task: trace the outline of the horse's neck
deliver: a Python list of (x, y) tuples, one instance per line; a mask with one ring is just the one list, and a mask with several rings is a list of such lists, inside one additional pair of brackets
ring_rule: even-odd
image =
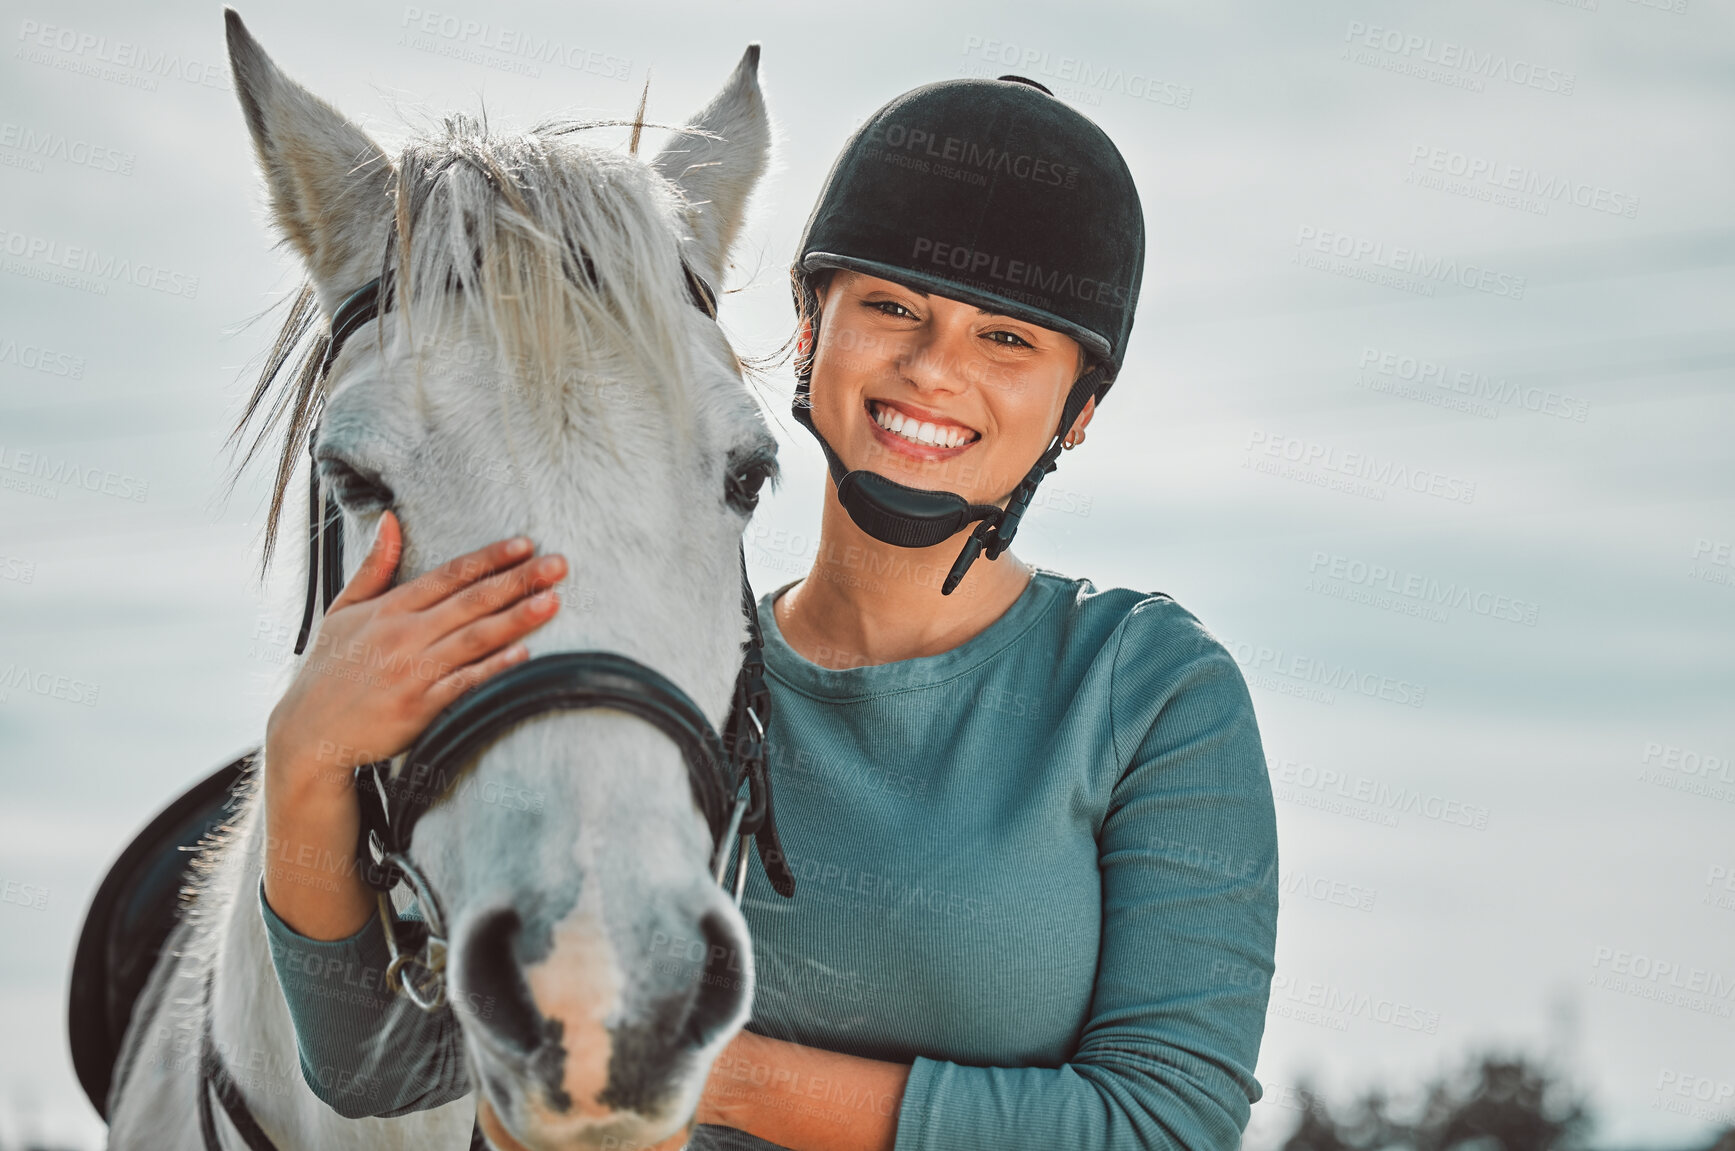
[(261, 798), (256, 790), (236, 822), (233, 836), (200, 899), (210, 915), (209, 936), (198, 949), (213, 973), (210, 1006), (212, 1032), (219, 1053), (261, 1126), (276, 1139), (280, 1151), (327, 1151), (334, 1148), (417, 1148), (461, 1144), (471, 1119), (452, 1112), (465, 1109), (462, 1102), (393, 1119), (346, 1120), (313, 1095), (302, 1076), (296, 1035), (271, 957), (269, 943), (257, 901), (266, 844)]
[(209, 1025), (220, 1057), (240, 1087), (251, 1111), (267, 1131), (278, 1135), (280, 1151), (321, 1146), (318, 1110), (326, 1110), (303, 1082), (293, 1025), (273, 967), (264, 923), (257, 905), (265, 844), (262, 797), (256, 789), (236, 823), (233, 836), (199, 901), (210, 919), (201, 957), (210, 971)]

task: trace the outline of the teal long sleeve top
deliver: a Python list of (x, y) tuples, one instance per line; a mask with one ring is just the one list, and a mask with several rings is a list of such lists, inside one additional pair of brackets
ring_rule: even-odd
[[(781, 899), (751, 864), (743, 909), (752, 934), (756, 979), (750, 1030), (803, 1044), (912, 1066), (897, 1116), (896, 1151), (1234, 1149), (1262, 1090), (1254, 1074), (1273, 972), (1278, 895), (1275, 812), (1254, 711), (1238, 665), (1198, 619), (1166, 595), (1094, 586), (1039, 567), (1019, 600), (983, 631), (947, 653), (878, 665), (832, 669), (804, 659), (780, 635), (768, 592), (759, 603), (773, 713), (768, 755), (781, 835), (798, 883), (794, 900)], [(320, 943), (292, 932), (260, 898), (276, 964), (295, 1021), (304, 1073), (315, 1092), (345, 1115), (392, 1114), (439, 1105), (470, 1090), (452, 1015), (394, 1010), (384, 989), (331, 985), (346, 972), (383, 971), (384, 942), (376, 922), (349, 939)], [(696, 1127), (691, 1151), (763, 1151), (775, 1145), (729, 1128)], [(869, 1099), (831, 1098), (824, 1082), (806, 1085), (812, 1104), (871, 1107)], [(395, 1056), (389, 1069), (366, 1063), (383, 1031)]]

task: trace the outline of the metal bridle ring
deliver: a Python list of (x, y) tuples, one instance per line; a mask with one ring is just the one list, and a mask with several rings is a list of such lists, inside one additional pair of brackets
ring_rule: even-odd
[(425, 941), (416, 952), (405, 951), (399, 937), (405, 922), (396, 917), (387, 892), (377, 893), (379, 912), (385, 933), (390, 961), (385, 976), (388, 987), (403, 994), (422, 1011), (433, 1012), (445, 1004), (445, 972), (447, 963), (448, 943), (442, 913), (427, 881), (402, 852), (388, 852), (382, 861), (385, 866), (396, 869), (411, 889), (422, 912), (426, 931)]

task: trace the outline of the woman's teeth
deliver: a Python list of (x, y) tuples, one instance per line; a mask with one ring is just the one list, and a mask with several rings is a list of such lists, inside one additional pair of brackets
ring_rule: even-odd
[(977, 438), (976, 433), (953, 426), (938, 427), (932, 423), (915, 420), (888, 406), (873, 402), (871, 406), (871, 413), (876, 423), (886, 430), (910, 441), (928, 446), (951, 448), (970, 442)]

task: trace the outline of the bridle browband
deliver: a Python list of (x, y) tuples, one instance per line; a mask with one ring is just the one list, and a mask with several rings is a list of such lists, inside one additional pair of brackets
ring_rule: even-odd
[[(692, 793), (713, 837), (712, 875), (722, 885), (732, 842), (740, 844), (731, 893), (738, 906), (744, 895), (749, 840), (753, 840), (772, 889), (786, 898), (794, 895), (794, 877), (781, 849), (774, 818), (764, 739), (771, 714), (757, 604), (747, 575), (743, 543), (740, 547), (742, 604), (749, 635), (724, 732), (720, 735), (688, 695), (659, 672), (625, 655), (607, 651), (565, 651), (531, 658), (487, 680), (443, 710), (414, 742), (394, 774), (391, 759), (357, 766), (354, 777), (362, 809), (357, 871), (375, 892), (391, 958), (386, 983), (425, 1011), (437, 1010), (445, 1000), (446, 926), (437, 894), (408, 855), (413, 829), (424, 814), (451, 793), (478, 753), (512, 726), (550, 711), (611, 708), (648, 721), (676, 744), (687, 768)], [(294, 654), (306, 651), (323, 586), (323, 611), (329, 610), (344, 583), (342, 516), (334, 496), (322, 493), (314, 452), (318, 425), (309, 435), (309, 554), (305, 608)], [(214, 1044), (208, 971), (198, 1106), (205, 1151), (222, 1151), (211, 1100), (215, 1098), (251, 1151), (277, 1151), (252, 1116)], [(348, 338), (392, 306), (391, 294), (377, 278), (344, 298), (334, 312), (317, 382), (323, 385)], [(682, 260), (690, 300), (710, 319), (718, 316), (714, 289)], [(423, 919), (400, 918), (389, 894), (402, 881), (413, 891)], [(486, 1147), (478, 1126), (472, 1133), (472, 1148)]]

